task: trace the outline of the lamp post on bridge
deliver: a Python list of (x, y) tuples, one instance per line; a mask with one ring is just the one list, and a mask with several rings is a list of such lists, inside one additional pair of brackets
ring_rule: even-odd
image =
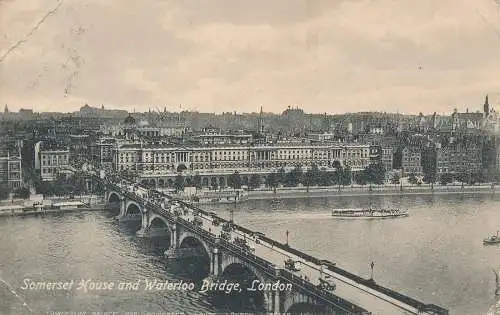
[(286, 243), (287, 247), (289, 244), (288, 240), (289, 232), (290, 231), (286, 230)]
[(370, 280), (373, 280), (373, 276), (374, 262), (372, 261), (370, 265), (371, 269), (371, 273)]

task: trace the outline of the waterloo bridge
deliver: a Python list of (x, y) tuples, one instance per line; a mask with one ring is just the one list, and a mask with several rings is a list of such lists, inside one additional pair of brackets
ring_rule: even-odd
[[(142, 187), (136, 183), (105, 179), (92, 175), (92, 182), (99, 181), (105, 189), (105, 199), (108, 206), (119, 208), (118, 221), (141, 221), (140, 228), (136, 233), (138, 237), (164, 237), (170, 239), (170, 248), (164, 253), (167, 257), (179, 259), (198, 258), (204, 263), (207, 271), (206, 279), (212, 283), (221, 283), (227, 280), (237, 279), (249, 287), (268, 284), (264, 290), (241, 293), (253, 295), (251, 301), (257, 301), (263, 310), (270, 313), (305, 313), (309, 312), (335, 314), (448, 314), (447, 310), (432, 304), (427, 304), (377, 284), (373, 279), (365, 279), (340, 268), (334, 263), (314, 257), (258, 233), (194, 206), (160, 192)], [(285, 258), (301, 262), (300, 272), (284, 267)], [(324, 278), (335, 285), (333, 290), (320, 285), (325, 283)], [(223, 229), (230, 226), (230, 231)], [(243, 245), (238, 240), (245, 240)], [(281, 285), (269, 286), (277, 283)]]

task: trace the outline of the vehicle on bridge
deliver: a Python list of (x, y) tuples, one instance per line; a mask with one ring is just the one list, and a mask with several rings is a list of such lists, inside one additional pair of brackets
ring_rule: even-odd
[(199, 217), (195, 217), (193, 221), (193, 223), (194, 225), (199, 227), (203, 225), (203, 220)]
[(325, 275), (319, 278), (319, 283), (317, 286), (318, 288), (329, 291), (333, 291), (336, 289), (336, 285), (330, 275)]
[(253, 237), (256, 244), (260, 244), (260, 239), (266, 236), (264, 235), (266, 234), (259, 232), (254, 232), (252, 233), (252, 237)]
[(233, 229), (232, 224), (229, 222), (227, 222), (223, 224), (222, 229), (223, 231), (227, 232), (231, 232)]
[(237, 237), (234, 240), (234, 244), (238, 246), (239, 247), (243, 248), (245, 251), (252, 252), (252, 253), (255, 252), (255, 248), (254, 247), (249, 245), (246, 239), (241, 238)]
[(215, 217), (212, 222), (212, 225), (215, 226), (219, 226), (221, 222), (222, 223), (224, 221), (220, 218)]
[(222, 231), (220, 234), (220, 237), (225, 240), (228, 241), (229, 241), (231, 237), (230, 238), (230, 234), (227, 232)]
[(183, 212), (178, 208), (176, 208), (173, 213), (175, 216), (182, 216)]
[(293, 259), (289, 258), (286, 260), (285, 261), (285, 268), (286, 268), (292, 271), (299, 271), (301, 270), (301, 266), (300, 261), (294, 261)]

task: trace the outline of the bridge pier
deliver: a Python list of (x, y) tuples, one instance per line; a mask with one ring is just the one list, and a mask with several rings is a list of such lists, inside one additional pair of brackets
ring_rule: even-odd
[(171, 241), (171, 248), (178, 248), (179, 246), (179, 242), (177, 230), (177, 225), (176, 225), (171, 228), (170, 243)]
[(220, 273), (220, 266), (221, 268), (219, 261), (220, 261), (219, 257), (219, 253), (218, 248), (214, 248), (212, 252), (213, 255), (212, 256), (210, 266), (210, 275), (212, 275), (217, 278)]
[[(269, 295), (267, 299), (268, 300), (267, 311), (275, 314), (279, 314), (284, 313), (282, 302), (280, 297), (280, 293), (279, 289), (274, 291), (269, 291)], [(275, 277), (279, 277), (280, 276), (281, 268), (275, 267), (274, 273)]]

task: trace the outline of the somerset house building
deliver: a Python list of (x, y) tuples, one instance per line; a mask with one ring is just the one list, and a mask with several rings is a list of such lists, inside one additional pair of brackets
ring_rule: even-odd
[(338, 143), (334, 144), (286, 143), (285, 144), (263, 145), (225, 145), (203, 146), (150, 145), (138, 144), (123, 144), (114, 148), (113, 153), (113, 167), (115, 171), (124, 174), (133, 174), (157, 187), (171, 187), (175, 178), (180, 172), (186, 177), (200, 175), (202, 179), (202, 184), (206, 186), (215, 179), (221, 186), (225, 186), (228, 176), (236, 171), (241, 175), (244, 185), (249, 179), (249, 175), (258, 174), (264, 180), (268, 174), (282, 168), (288, 171), (300, 165), (304, 170), (315, 164), (321, 169), (334, 171), (335, 160), (345, 167), (349, 166), (353, 171), (363, 170), (370, 162), (370, 146), (363, 144), (352, 144)]

